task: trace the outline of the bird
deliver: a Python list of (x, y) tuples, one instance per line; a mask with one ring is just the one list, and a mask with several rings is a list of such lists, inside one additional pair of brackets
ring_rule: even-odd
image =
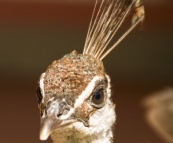
[[(36, 91), (38, 106), (40, 113), (40, 140), (46, 140), (50, 135), (54, 143), (112, 143), (113, 141), (113, 128), (116, 120), (115, 107), (111, 97), (111, 80), (109, 76), (106, 72), (102, 61), (128, 34), (131, 31), (140, 23), (144, 20), (145, 13), (142, 1), (138, 0), (96, 0), (90, 24), (82, 54), (79, 53), (75, 50), (59, 59), (52, 62), (48, 67), (45, 72), (41, 74)], [(109, 45), (115, 34), (119, 29), (131, 10), (133, 13), (131, 25), (111, 47)]]

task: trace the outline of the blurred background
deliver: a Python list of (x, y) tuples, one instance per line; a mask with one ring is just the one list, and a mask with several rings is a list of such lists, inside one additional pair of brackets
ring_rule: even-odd
[[(39, 111), (37, 107), (37, 101), (35, 95), (35, 91), (40, 74), (45, 71), (47, 67), (52, 61), (60, 58), (74, 49), (81, 53), (83, 48), (88, 27), (94, 4), (93, 0), (4, 0), (0, 0), (0, 110), (0, 143), (41, 143), (39, 139)], [(115, 136), (114, 143), (166, 143), (157, 133), (156, 134), (147, 123), (145, 119), (145, 110), (142, 104), (143, 99), (150, 93), (169, 86), (173, 86), (173, 0), (144, 0), (146, 15), (145, 21), (129, 34), (117, 48), (106, 57), (103, 61), (107, 72), (112, 78), (113, 95), (113, 99), (116, 104), (117, 122), (114, 130)], [(50, 139), (42, 143), (51, 143)]]

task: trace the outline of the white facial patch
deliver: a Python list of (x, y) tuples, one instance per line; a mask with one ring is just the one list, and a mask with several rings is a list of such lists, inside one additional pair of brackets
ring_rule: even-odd
[(84, 101), (84, 100), (90, 96), (92, 92), (95, 87), (95, 82), (101, 79), (103, 79), (103, 77), (95, 76), (88, 85), (84, 91), (83, 91), (81, 95), (79, 95), (79, 96), (76, 100), (74, 107), (75, 108), (79, 107)]
[(107, 92), (108, 97), (111, 97), (111, 90), (110, 77), (106, 74), (105, 74), (108, 81), (108, 86), (106, 90)]
[(44, 100), (45, 93), (44, 90), (44, 79), (45, 73), (42, 73), (41, 77), (40, 78), (40, 89)]

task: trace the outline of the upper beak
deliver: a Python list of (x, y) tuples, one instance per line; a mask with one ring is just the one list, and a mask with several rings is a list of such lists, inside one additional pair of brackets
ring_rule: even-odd
[(40, 140), (46, 140), (53, 131), (61, 125), (63, 121), (59, 120), (53, 115), (49, 116), (48, 116), (42, 119), (41, 119), (40, 134)]
[[(54, 102), (52, 106), (50, 106), (48, 107), (47, 112), (47, 113), (46, 117), (42, 118), (44, 117), (41, 118), (40, 135), (40, 140), (46, 140), (52, 132), (58, 129), (63, 126), (69, 125), (71, 123), (75, 121), (74, 119), (70, 119), (70, 115), (65, 117), (65, 115), (67, 115), (69, 111), (69, 107), (67, 108), (68, 105), (67, 104), (63, 104), (56, 102), (56, 107)], [(49, 107), (50, 107), (50, 111), (49, 108)], [(58, 115), (60, 116), (57, 116)]]

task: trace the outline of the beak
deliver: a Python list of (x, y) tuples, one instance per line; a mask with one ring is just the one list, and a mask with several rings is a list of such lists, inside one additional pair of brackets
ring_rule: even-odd
[(56, 102), (55, 104), (55, 102), (51, 105), (53, 106), (49, 105), (49, 107), (45, 110), (47, 110), (47, 114), (46, 117), (42, 118), (44, 117), (41, 118), (40, 135), (40, 140), (46, 140), (52, 132), (62, 127), (69, 125), (69, 124), (74, 122), (75, 121), (74, 119), (70, 119), (69, 115), (67, 114), (71, 111), (70, 110), (67, 104), (65, 103), (62, 104), (62, 102), (60, 103), (61, 102)]
[(52, 116), (48, 116), (42, 119), (41, 119), (40, 134), (40, 140), (46, 140), (53, 131), (57, 129), (55, 128), (58, 128), (58, 126), (61, 126), (62, 122), (62, 121), (57, 119), (54, 115), (50, 115)]

